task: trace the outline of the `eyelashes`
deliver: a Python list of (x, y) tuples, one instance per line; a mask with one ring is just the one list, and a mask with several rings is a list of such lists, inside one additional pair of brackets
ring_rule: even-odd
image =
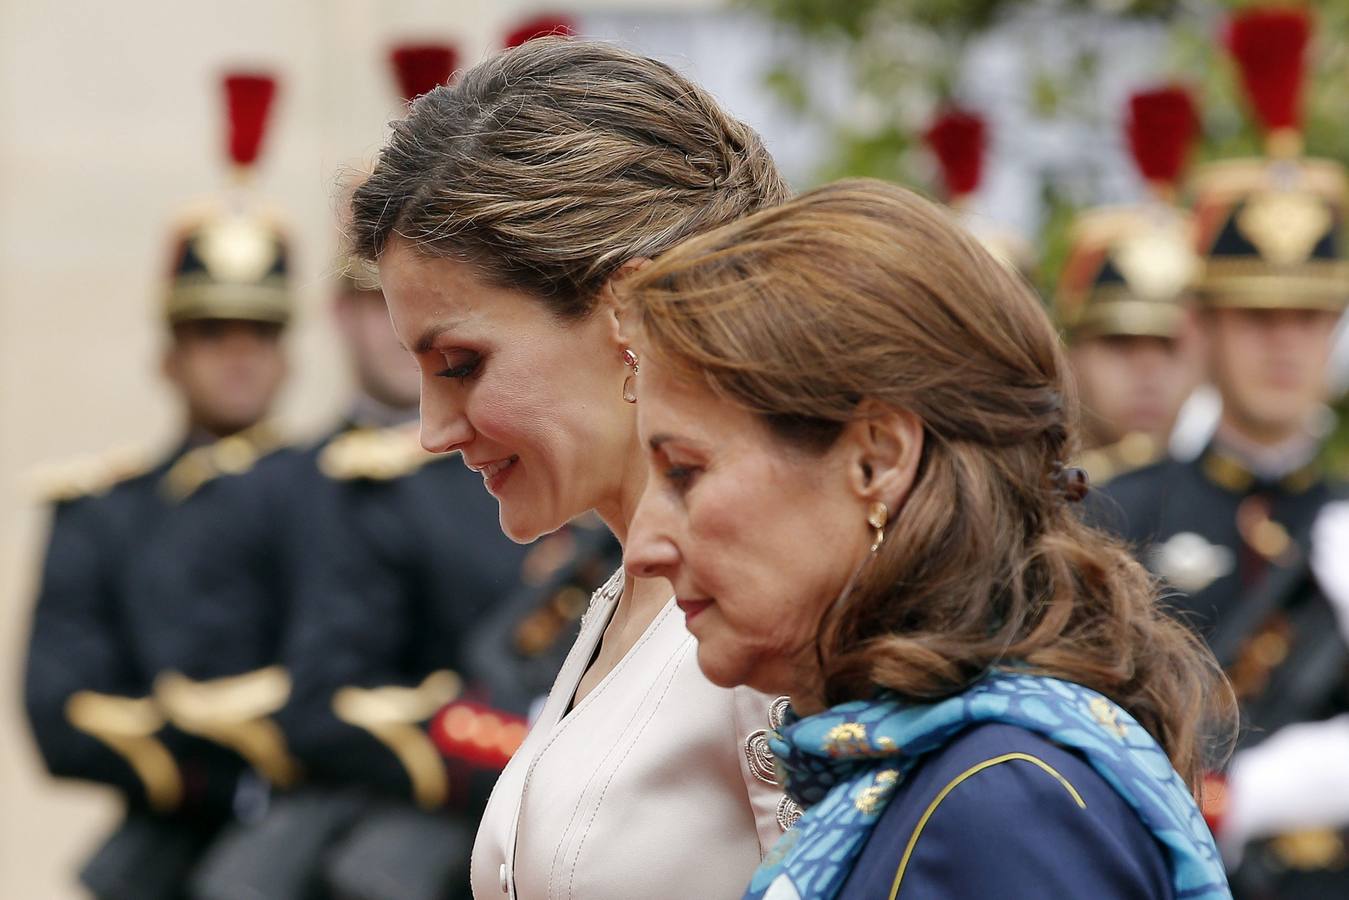
[(457, 379), (462, 383), (477, 373), (481, 365), (481, 357), (475, 355), (469, 360), (458, 365), (449, 367), (441, 371), (435, 373), (435, 377)]
[(665, 469), (663, 473), (665, 479), (681, 493), (687, 491), (694, 479), (696, 471), (693, 467), (685, 466), (672, 466)]

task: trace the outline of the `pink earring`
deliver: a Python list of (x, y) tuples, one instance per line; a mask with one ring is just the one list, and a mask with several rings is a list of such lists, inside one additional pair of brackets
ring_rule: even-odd
[(622, 399), (629, 403), (637, 403), (637, 397), (635, 391), (635, 378), (639, 370), (639, 361), (635, 353), (631, 349), (625, 348), (621, 352), (623, 363), (632, 370), (625, 380), (622, 387)]

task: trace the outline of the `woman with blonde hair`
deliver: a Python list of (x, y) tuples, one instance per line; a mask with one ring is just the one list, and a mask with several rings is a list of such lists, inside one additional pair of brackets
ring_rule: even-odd
[(756, 872), (745, 898), (959, 898), (966, 897), (1217, 898), (1229, 896), (1220, 859), (1192, 794), (1206, 766), (1206, 738), (1232, 730), (1232, 696), (1212, 657), (1191, 633), (1159, 609), (1154, 584), (1120, 544), (1082, 524), (1071, 503), (1087, 489), (1073, 468), (1075, 407), (1058, 338), (1032, 292), (935, 206), (895, 186), (858, 180), (829, 186), (691, 240), (655, 261), (628, 282), (634, 338), (641, 353), (639, 431), (653, 471), (629, 529), (626, 565), (635, 578), (668, 578), (698, 644), (699, 665), (714, 683), (790, 695), (792, 711), (769, 739), (792, 796), (807, 810)]
[[(374, 170), (353, 196), (352, 236), (358, 254), (377, 263), (395, 328), (422, 371), (422, 443), (431, 452), (459, 452), (499, 501), (502, 530), (519, 542), (530, 541), (593, 509), (622, 541), (647, 474), (636, 432), (632, 384), (640, 360), (620, 339), (614, 286), (633, 270), (681, 240), (787, 198), (786, 186), (753, 130), (728, 116), (707, 93), (663, 64), (605, 44), (543, 38), (491, 58), (418, 99), (392, 132)], [(698, 670), (693, 646), (664, 579), (624, 578), (620, 570), (597, 595), (537, 722), (497, 783), (480, 826), (471, 867), (476, 898), (722, 898), (735, 896), (791, 815), (764, 757), (771, 699), (746, 688), (717, 689)]]

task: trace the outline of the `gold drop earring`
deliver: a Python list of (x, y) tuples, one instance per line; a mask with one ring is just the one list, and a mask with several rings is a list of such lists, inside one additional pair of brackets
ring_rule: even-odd
[(870, 549), (872, 553), (876, 552), (882, 544), (885, 538), (885, 527), (888, 522), (889, 514), (887, 505), (880, 501), (874, 501), (868, 509), (867, 522), (874, 530), (874, 540)]
[(639, 363), (637, 355), (630, 349), (624, 348), (621, 353), (624, 364), (631, 369), (622, 386), (622, 397), (625, 402), (634, 404), (638, 401), (635, 391), (635, 379), (639, 369)]

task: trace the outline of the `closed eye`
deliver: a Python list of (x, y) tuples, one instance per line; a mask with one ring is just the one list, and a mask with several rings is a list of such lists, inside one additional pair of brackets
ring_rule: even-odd
[(435, 377), (457, 379), (463, 382), (478, 372), (481, 364), (481, 356), (474, 354), (464, 360), (435, 373)]
[(681, 494), (685, 492), (690, 488), (698, 473), (698, 468), (689, 466), (672, 465), (663, 470), (664, 479), (669, 483)]

